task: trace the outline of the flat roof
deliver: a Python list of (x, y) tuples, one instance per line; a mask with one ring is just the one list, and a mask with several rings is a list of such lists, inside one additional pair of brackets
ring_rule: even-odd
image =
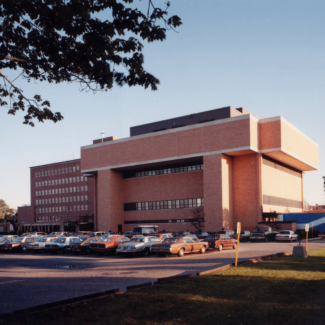
[(57, 165), (59, 164), (72, 162), (76, 161), (80, 161), (82, 159), (78, 158), (80, 159), (76, 159), (65, 161), (64, 161), (53, 163), (43, 165), (33, 166), (29, 168), (36, 168), (49, 166), (53, 165)]

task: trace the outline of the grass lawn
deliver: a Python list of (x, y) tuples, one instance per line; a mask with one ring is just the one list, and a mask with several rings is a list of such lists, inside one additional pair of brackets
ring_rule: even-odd
[(309, 257), (305, 259), (288, 256), (276, 258), (262, 262), (234, 268), (213, 274), (191, 278), (109, 297), (57, 308), (46, 311), (3, 320), (0, 325), (9, 324), (67, 324), (71, 325), (92, 324), (236, 324), (280, 324), (325, 324), (325, 249), (308, 250)]

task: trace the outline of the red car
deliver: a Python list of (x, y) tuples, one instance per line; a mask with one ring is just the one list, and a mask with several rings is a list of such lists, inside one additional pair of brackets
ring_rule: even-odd
[(119, 236), (113, 235), (114, 236), (107, 237), (100, 241), (94, 243), (90, 243), (90, 249), (93, 251), (98, 253), (98, 255), (103, 255), (108, 252), (113, 253), (111, 254), (116, 254), (116, 250), (118, 246), (122, 244), (130, 241), (128, 237), (123, 236)]
[(217, 249), (220, 251), (224, 249), (225, 248), (229, 248), (236, 249), (237, 244), (237, 240), (230, 238), (228, 235), (224, 234), (217, 234), (215, 235), (210, 235), (207, 237), (206, 237), (205, 241), (209, 243), (209, 248), (216, 249)]

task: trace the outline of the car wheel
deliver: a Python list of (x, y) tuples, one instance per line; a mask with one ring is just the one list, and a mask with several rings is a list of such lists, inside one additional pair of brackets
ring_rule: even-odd
[(150, 249), (146, 248), (142, 251), (142, 256), (144, 256), (145, 257), (149, 255), (149, 250)]
[(206, 249), (204, 245), (203, 245), (200, 250), (200, 253), (203, 254), (206, 252)]
[(27, 252), (27, 247), (22, 247), (22, 252)]
[(223, 247), (224, 246), (220, 244), (218, 247), (218, 251), (222, 251)]
[(158, 256), (161, 257), (165, 257), (167, 255), (163, 253), (159, 253)]
[(233, 245), (233, 249), (236, 249), (237, 246), (236, 243)]
[(184, 250), (182, 247), (178, 252), (178, 256), (181, 257), (185, 256), (184, 255)]

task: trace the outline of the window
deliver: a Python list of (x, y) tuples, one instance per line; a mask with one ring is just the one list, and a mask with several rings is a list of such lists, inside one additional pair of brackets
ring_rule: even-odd
[(70, 176), (69, 180), (71, 184), (72, 182), (72, 178)]
[(81, 186), (81, 191), (83, 191), (83, 186)]
[(62, 168), (62, 174), (64, 174), (65, 170), (66, 169)]
[(83, 180), (83, 176), (81, 176), (81, 183)]
[(55, 183), (56, 186), (58, 183), (56, 178)]
[(76, 192), (76, 187), (73, 187), (73, 192)]
[(85, 191), (89, 190), (88, 189), (86, 185), (85, 187)]
[(67, 177), (66, 180), (66, 184), (68, 184), (69, 179)]
[(61, 174), (61, 169), (58, 169), (58, 173)]
[(88, 200), (88, 196), (86, 194), (85, 196), (85, 200)]
[(58, 212), (58, 207), (55, 208), (56, 211), (54, 212)]
[(63, 212), (65, 212), (65, 206), (63, 206), (62, 209)]
[(82, 204), (81, 206), (81, 210), (83, 211), (84, 210), (84, 206)]
[(61, 184), (61, 179), (59, 179), (58, 182), (58, 184)]
[(80, 196), (77, 196), (77, 201), (80, 201)]
[(48, 199), (45, 199), (45, 204), (48, 204)]
[(45, 195), (48, 195), (48, 190), (45, 190)]
[(42, 181), (42, 186), (44, 186), (44, 181)]
[(58, 201), (58, 198), (55, 198), (55, 202), (57, 205)]
[(72, 187), (70, 187), (70, 194), (72, 191)]
[(76, 178), (74, 176), (73, 178), (73, 182), (76, 182)]
[(38, 177), (38, 173), (36, 171), (35, 176), (36, 177)]
[(82, 202), (84, 200), (84, 196), (82, 194), (81, 199)]
[(88, 205), (85, 205), (85, 210), (88, 210)]
[(62, 200), (63, 203), (65, 203), (65, 197), (63, 197)]
[(49, 204), (51, 204), (51, 198), (49, 198)]
[(85, 175), (84, 180), (87, 181), (87, 177)]
[(52, 185), (54, 185), (54, 180), (52, 180)]
[(77, 165), (76, 169), (77, 167), (77, 171), (79, 171), (79, 165)]
[(72, 167), (69, 167), (69, 172), (72, 172)]
[(78, 204), (77, 209), (77, 211), (80, 211), (80, 206)]
[(57, 169), (55, 169), (55, 174), (57, 174)]
[(77, 190), (78, 193), (80, 189), (80, 188), (78, 185)]
[(65, 179), (63, 177), (62, 182), (62, 184), (65, 184)]
[(76, 200), (76, 196), (74, 196), (73, 199), (74, 203)]
[(59, 194), (61, 194), (61, 188), (59, 188)]
[(45, 186), (47, 186), (47, 181), (45, 181)]
[(44, 176), (44, 172), (42, 170), (42, 176)]
[[(52, 211), (50, 210), (52, 210), (50, 206), (49, 209), (50, 214)], [(53, 210), (53, 212), (54, 212), (54, 211)]]
[(73, 166), (73, 172), (77, 171), (75, 170), (75, 166)]
[(55, 194), (58, 194), (58, 189), (55, 189)]
[(77, 178), (77, 182), (81, 181), (80, 180), (78, 176)]
[(62, 188), (62, 193), (65, 194), (65, 188)]
[(38, 200), (36, 200), (36, 205), (38, 205)]
[(38, 177), (41, 177), (41, 172), (38, 172)]
[(36, 187), (38, 187), (38, 182), (35, 183)]
[(72, 197), (70, 197), (70, 202), (72, 202)]
[(61, 207), (59, 207), (59, 212), (61, 212)]
[(72, 207), (74, 208), (74, 211), (76, 211), (76, 206)]
[(48, 208), (45, 208), (45, 212), (48, 213)]
[(59, 197), (59, 203), (61, 203), (61, 197)]
[(52, 169), (51, 174), (54, 175), (54, 170), (53, 171)]
[(44, 189), (42, 192), (42, 195), (44, 195)]

